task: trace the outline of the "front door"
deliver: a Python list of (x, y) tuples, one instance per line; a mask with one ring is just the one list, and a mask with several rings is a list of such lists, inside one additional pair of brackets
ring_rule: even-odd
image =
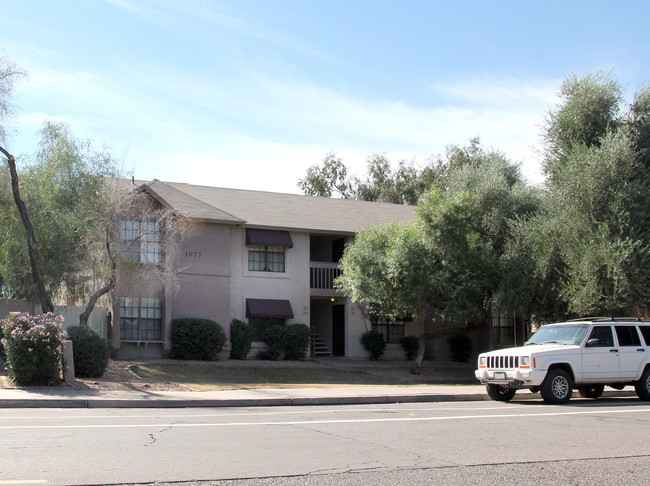
[(598, 345), (583, 348), (583, 381), (592, 383), (601, 382), (616, 382), (619, 378), (619, 358), (618, 349), (615, 345), (611, 326), (607, 325), (595, 326), (587, 340), (598, 339)]
[(345, 356), (345, 305), (332, 305), (332, 352), (334, 356)]

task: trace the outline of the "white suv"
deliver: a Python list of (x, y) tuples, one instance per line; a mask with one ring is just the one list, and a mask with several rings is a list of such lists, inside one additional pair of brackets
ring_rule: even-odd
[(514, 397), (516, 390), (528, 388), (534, 392), (539, 392), (546, 403), (560, 404), (568, 402), (575, 387), (584, 398), (599, 398), (606, 385), (619, 390), (626, 386), (634, 386), (640, 400), (650, 401), (650, 321), (643, 321), (632, 318), (591, 318), (544, 325), (521, 347), (499, 350), (480, 354), (478, 358), (478, 368), (475, 372), (476, 378), (487, 387), (487, 393), (493, 400), (508, 401)]

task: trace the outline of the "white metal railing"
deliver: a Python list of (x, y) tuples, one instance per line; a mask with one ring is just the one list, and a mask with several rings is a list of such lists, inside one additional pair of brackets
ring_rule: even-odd
[(336, 262), (310, 262), (310, 288), (313, 291), (325, 291), (329, 294), (338, 294), (334, 286), (334, 280), (342, 273)]

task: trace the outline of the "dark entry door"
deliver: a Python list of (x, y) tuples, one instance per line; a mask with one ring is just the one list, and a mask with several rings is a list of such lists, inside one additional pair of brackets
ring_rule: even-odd
[(345, 352), (345, 305), (333, 305), (332, 308), (332, 351), (334, 356), (344, 356)]

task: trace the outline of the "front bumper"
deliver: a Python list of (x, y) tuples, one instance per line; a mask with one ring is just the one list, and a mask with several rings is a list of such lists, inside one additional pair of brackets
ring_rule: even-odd
[(475, 377), (483, 384), (497, 384), (511, 388), (526, 388), (540, 385), (545, 377), (546, 371), (537, 370), (515, 369), (502, 370), (482, 369), (475, 370)]

